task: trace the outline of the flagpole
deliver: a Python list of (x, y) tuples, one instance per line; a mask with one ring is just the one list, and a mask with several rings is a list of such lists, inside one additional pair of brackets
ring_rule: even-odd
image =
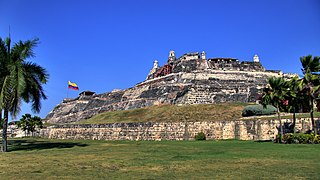
[(69, 88), (68, 86), (67, 91), (67, 97), (68, 99)]

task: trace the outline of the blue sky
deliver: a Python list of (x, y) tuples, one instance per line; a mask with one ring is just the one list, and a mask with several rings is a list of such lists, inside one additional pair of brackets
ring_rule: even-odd
[[(299, 57), (310, 54), (320, 56), (320, 0), (193, 0), (106, 0), (53, 0), (49, 1), (37, 0), (0, 0), (0, 37), (5, 38), (8, 34), (9, 24), (11, 28), (11, 36), (14, 42), (39, 37), (41, 42), (35, 50), (36, 57), (30, 60), (39, 64), (47, 69), (50, 75), (49, 82), (44, 86), (48, 99), (42, 102), (43, 107), (39, 116), (43, 117), (67, 96), (67, 81), (69, 80), (78, 84), (80, 91), (69, 91), (69, 97), (75, 97), (83, 90), (91, 90), (101, 94), (116, 88), (123, 89), (131, 87), (144, 80), (152, 66), (156, 58), (162, 66), (166, 61), (170, 50), (175, 50), (177, 57), (188, 52), (206, 51), (208, 57), (233, 57), (242, 60), (252, 60), (253, 54), (258, 54), (263, 65), (268, 69), (279, 69), (285, 72), (297, 73), (301, 74)], [(28, 104), (23, 104), (21, 114), (31, 112)]]

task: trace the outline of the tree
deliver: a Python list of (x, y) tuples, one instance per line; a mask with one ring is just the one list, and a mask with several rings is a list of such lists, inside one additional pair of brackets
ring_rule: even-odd
[(4, 119), (0, 118), (0, 127), (4, 126), (3, 125), (3, 120)]
[(310, 55), (306, 56), (300, 57), (300, 59), (302, 66), (302, 71), (304, 75), (302, 82), (303, 87), (307, 93), (305, 94), (308, 96), (310, 109), (310, 116), (312, 124), (312, 130), (316, 135), (317, 133), (317, 128), (314, 119), (313, 115), (315, 100), (318, 97), (320, 85), (320, 76), (319, 71), (320, 73), (320, 57), (317, 56), (313, 57), (311, 56), (313, 55)]
[(37, 128), (42, 128), (43, 124), (41, 118), (37, 116), (32, 117), (31, 114), (27, 114), (23, 115), (19, 122), (17, 124), (18, 128), (22, 129), (23, 131), (27, 131), (27, 134), (32, 133), (32, 137), (33, 136), (36, 129)]
[(289, 82), (288, 83), (289, 90), (287, 91), (288, 93), (287, 97), (288, 99), (289, 112), (290, 110), (293, 114), (293, 119), (292, 130), (294, 134), (296, 131), (296, 113), (299, 109), (299, 107), (301, 100), (302, 95), (301, 90), (301, 81), (299, 77), (298, 76), (294, 76), (296, 77), (291, 78)]
[(30, 102), (32, 103), (32, 111), (39, 112), (41, 108), (41, 99), (46, 99), (42, 86), (43, 83), (44, 85), (47, 81), (49, 76), (45, 69), (35, 63), (29, 62), (25, 60), (34, 56), (33, 50), (37, 45), (39, 41), (38, 39), (29, 40), (25, 41), (20, 41), (16, 43), (11, 48), (11, 40), (9, 36), (5, 41), (0, 38), (0, 111), (3, 112), (3, 122), (2, 145), (1, 151), (7, 152), (7, 131), (9, 112), (14, 117), (19, 113), (20, 109), (21, 101)]
[(278, 119), (280, 123), (280, 142), (281, 142), (283, 134), (283, 128), (281, 120), (280, 109), (280, 108), (283, 104), (287, 98), (288, 94), (289, 83), (282, 77), (272, 77), (268, 78), (268, 87), (264, 88), (263, 90), (262, 99), (262, 103), (264, 107), (269, 104), (273, 105), (277, 109), (277, 113)]

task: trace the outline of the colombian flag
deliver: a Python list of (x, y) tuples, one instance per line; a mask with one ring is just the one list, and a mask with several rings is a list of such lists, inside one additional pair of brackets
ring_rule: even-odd
[(79, 90), (79, 89), (76, 83), (71, 83), (73, 82), (68, 81), (68, 88), (71, 89), (75, 90)]

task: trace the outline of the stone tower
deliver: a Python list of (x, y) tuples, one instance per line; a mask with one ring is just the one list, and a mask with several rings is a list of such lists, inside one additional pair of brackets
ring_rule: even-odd
[(175, 55), (175, 53), (172, 49), (169, 54), (168, 60), (168, 64), (169, 63), (173, 62), (176, 58)]
[(201, 55), (201, 59), (204, 60), (206, 60), (206, 55), (205, 51), (202, 51)]
[(158, 60), (155, 60), (153, 64), (153, 67), (150, 71), (147, 77), (148, 80), (152, 75), (152, 79), (153, 78), (153, 74), (157, 71), (159, 67), (158, 62)]
[(260, 62), (259, 58), (257, 54), (255, 54), (253, 58), (253, 62)]

